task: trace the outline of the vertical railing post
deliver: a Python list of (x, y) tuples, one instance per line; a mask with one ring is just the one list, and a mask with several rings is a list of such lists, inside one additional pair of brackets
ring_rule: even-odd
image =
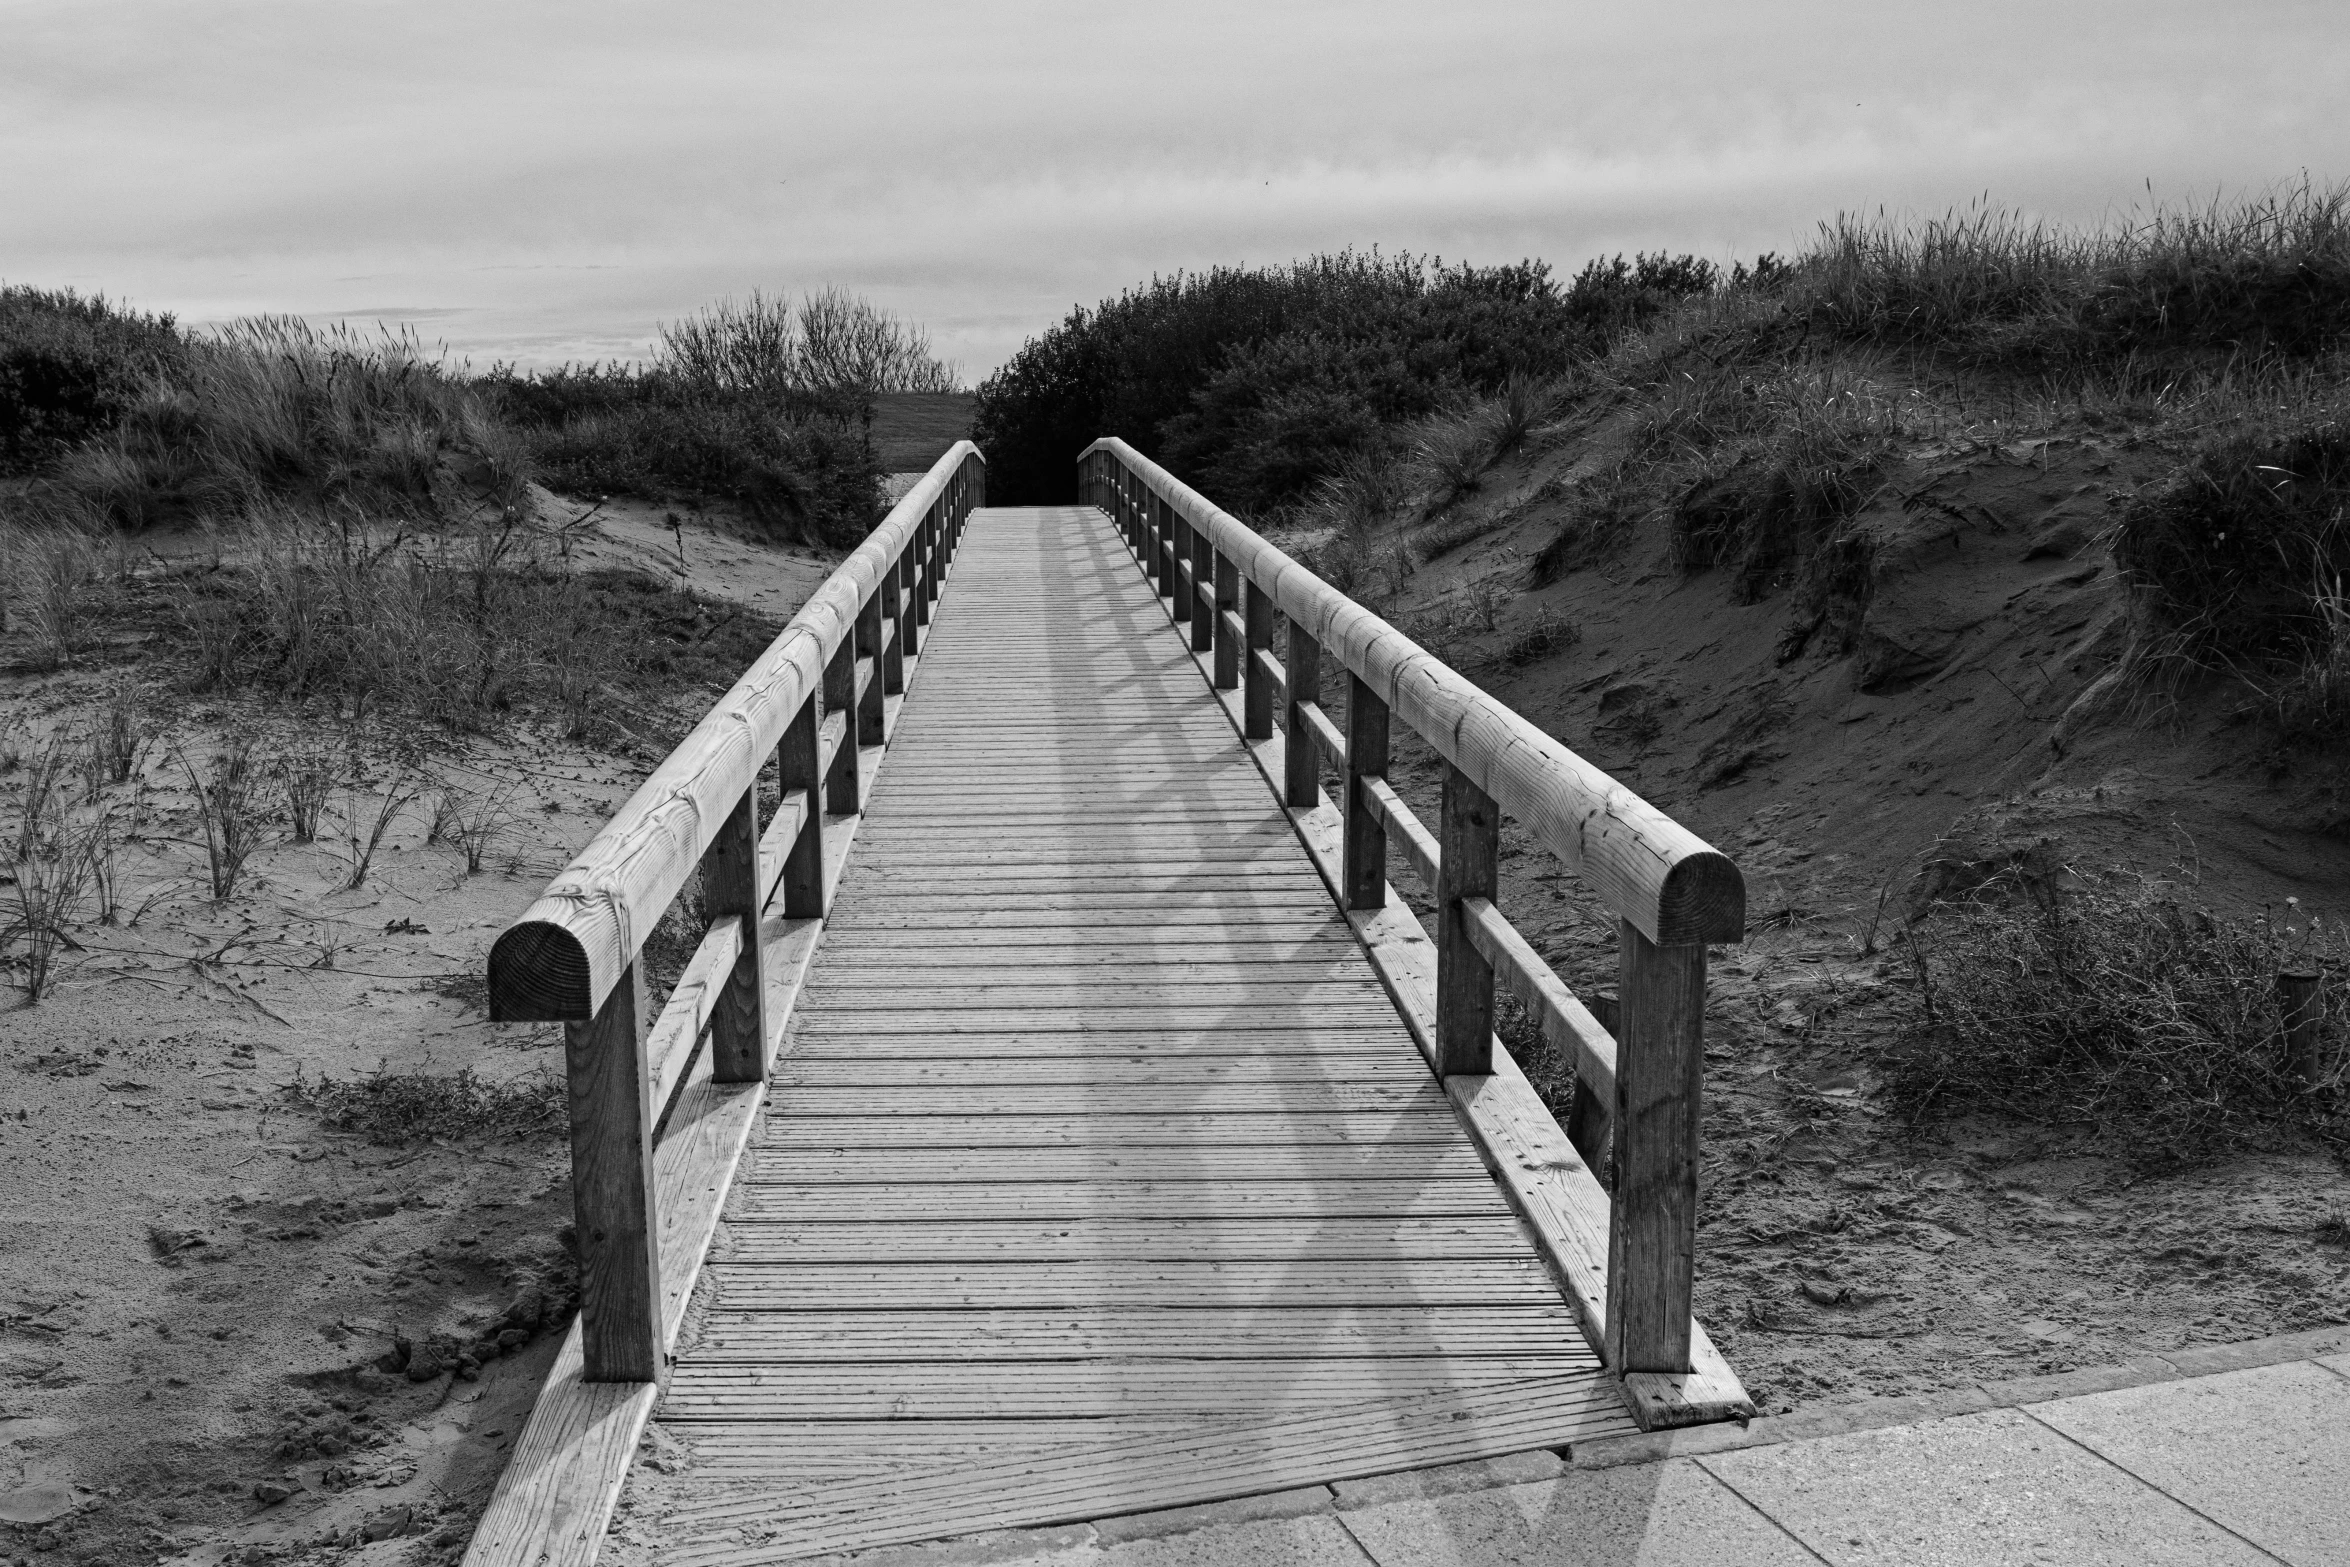
[(1319, 775), (1320, 751), (1302, 708), (1319, 700), (1320, 674), (1320, 646), (1310, 630), (1294, 617), (1288, 622), (1285, 665), (1287, 680), (1284, 722), (1285, 734), (1285, 803), (1292, 808), (1312, 809), (1320, 803)]
[(1213, 684), (1217, 690), (1229, 690), (1238, 687), (1242, 649), (1225, 620), (1225, 613), (1238, 608), (1239, 580), (1236, 561), (1215, 551), (1213, 568), (1215, 613), (1210, 618), (1213, 635)]
[(880, 594), (877, 590), (868, 595), (857, 617), (855, 640), (859, 655), (873, 660), (872, 675), (858, 703), (858, 731), (861, 744), (879, 744), (886, 743), (885, 706), (886, 684)]
[(1175, 625), (1188, 627), (1194, 622), (1196, 597), (1194, 530), (1181, 512), (1172, 515), (1173, 526), (1171, 531), (1170, 612)]
[(1193, 554), (1191, 646), (1194, 653), (1211, 651), (1215, 642), (1214, 624), (1216, 603), (1215, 576), (1215, 553), (1209, 533), (1205, 529), (1193, 528), (1192, 535)]
[(1274, 682), (1259, 653), (1270, 655), (1274, 610), (1272, 598), (1252, 580), (1243, 585), (1245, 644), (1243, 655), (1243, 733), (1246, 740), (1265, 740), (1273, 733)]
[(1493, 899), (1497, 889), (1499, 811), (1492, 799), (1457, 767), (1448, 764), (1442, 789), (1439, 860), (1436, 886), (1438, 968), (1435, 1030), (1436, 1064), (1439, 1076), (1490, 1074), (1495, 981), (1489, 964), (1470, 939), (1461, 903), (1468, 897)]
[(1382, 908), (1385, 898), (1386, 834), (1384, 824), (1374, 811), (1365, 780), (1384, 777), (1389, 761), (1388, 706), (1364, 681), (1350, 672), (1348, 689), (1346, 786), (1344, 797), (1343, 867), (1346, 907), (1357, 910)]
[(632, 961), (592, 1020), (565, 1026), (573, 1192), (581, 1293), (580, 1317), (585, 1380), (601, 1382), (652, 1382), (659, 1377), (662, 1354), (661, 1296), (652, 1163), (653, 1114), (644, 1048), (649, 1019), (641, 966)]
[(1176, 590), (1174, 582), (1176, 557), (1174, 539), (1175, 509), (1165, 498), (1154, 496), (1152, 503), (1155, 521), (1153, 533), (1153, 562), (1159, 595), (1163, 598), (1172, 596)]
[(836, 816), (857, 814), (861, 804), (859, 769), (859, 708), (855, 686), (854, 636), (843, 636), (826, 669), (823, 694), (825, 712), (842, 714), (845, 723), (825, 782), (824, 808)]
[(812, 692), (785, 730), (777, 751), (780, 796), (786, 800), (797, 791), (803, 798), (801, 823), (786, 854), (781, 879), (782, 912), (789, 919), (823, 918), (825, 907), (821, 757), (821, 702)]
[[(761, 893), (756, 781), (731, 810), (701, 859), (701, 878), (707, 907), (713, 921), (734, 917), (742, 922), (742, 939), (737, 958), (718, 996), (711, 1020), (712, 1076), (718, 1082), (758, 1082), (766, 1077), (768, 1046), (760, 932)], [(656, 1117), (664, 1107), (653, 1106)]]
[(877, 592), (881, 614), (888, 624), (888, 633), (883, 646), (879, 686), (886, 695), (898, 695), (904, 692), (904, 661), (908, 650), (903, 602), (903, 552), (882, 573)]
[(916, 611), (918, 596), (917, 578), (918, 554), (913, 538), (907, 544), (890, 570), (897, 582), (899, 626), (897, 636), (904, 657), (918, 657), (921, 639)]
[(914, 531), (911, 551), (917, 551), (919, 574), (914, 595), (914, 619), (918, 626), (927, 627), (930, 620), (930, 607), (936, 597), (939, 569), (936, 528), (938, 510), (935, 504), (926, 513)]
[(1702, 1086), (1706, 948), (1703, 944), (1663, 946), (1652, 943), (1630, 921), (1620, 921), (1619, 1024), (1614, 1116), (1614, 1161), (1606, 1311), (1607, 1363), (1615, 1374), (1689, 1371)]

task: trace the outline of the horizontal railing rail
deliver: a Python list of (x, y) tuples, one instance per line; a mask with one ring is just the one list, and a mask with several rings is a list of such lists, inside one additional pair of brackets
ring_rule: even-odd
[[(767, 1015), (780, 978), (771, 972), (763, 921), (821, 922), (829, 901), (826, 819), (853, 818), (885, 732), (886, 698), (901, 693), (965, 520), (984, 500), (985, 468), (977, 448), (965, 440), (945, 454), (817, 591), (713, 709), (490, 950), (488, 986), (493, 1021), (564, 1021), (574, 1194), (582, 1288), (580, 1324), (586, 1381), (654, 1381), (675, 1325), (665, 1319), (653, 1153), (662, 1116), (708, 1041), (710, 1078), (719, 1083), (765, 1082), (782, 1018)], [(647, 1019), (642, 944), (698, 869), (712, 923), (657, 1021)], [(760, 776), (772, 764), (779, 800), (768, 823), (760, 823)]]
[[(1399, 851), (1437, 904), (1433, 1012), (1423, 1025), (1433, 1068), (1449, 1082), (1491, 1076), (1506, 1053), (1493, 1033), (1496, 982), (1517, 996), (1577, 1074), (1569, 1134), (1588, 1159), (1611, 1170), (1603, 1299), (1579, 1299), (1610, 1368), (1628, 1380), (1656, 1373), (1676, 1380), (1665, 1398), (1683, 1397), (1699, 1361), (1718, 1360), (1691, 1318), (1707, 944), (1743, 940), (1744, 880), (1731, 860), (1119, 439), (1097, 440), (1079, 459), (1082, 496), (1117, 524), (1220, 691), (1236, 692), (1243, 739), (1281, 750), (1279, 787), (1294, 815), (1320, 809), (1322, 764), (1333, 769), (1343, 827), (1329, 874), (1349, 911), (1383, 908), (1389, 846)], [(1620, 922), (1619, 1004), (1611, 1030), (1581, 1003), (1497, 907), (1500, 822), (1505, 812), (1592, 888)], [(1391, 719), (1427, 740), (1446, 764), (1437, 829), (1426, 827), (1388, 783)], [(1321, 662), (1328, 655), (1346, 671), (1344, 728), (1320, 706)], [(1276, 614), (1288, 622), (1283, 657), (1271, 651)], [(1731, 1376), (1724, 1409), (1747, 1407)]]

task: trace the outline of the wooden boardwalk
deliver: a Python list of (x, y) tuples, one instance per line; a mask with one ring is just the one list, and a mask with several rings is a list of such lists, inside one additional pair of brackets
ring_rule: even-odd
[(770, 1101), (732, 1192), (654, 1418), (686, 1455), (664, 1489), (664, 1560), (731, 1562), (1130, 1510), (1636, 1429), (1517, 1215), (1490, 1174), (1154, 589), (1100, 511), (1069, 508), (973, 512), (774, 1067)]

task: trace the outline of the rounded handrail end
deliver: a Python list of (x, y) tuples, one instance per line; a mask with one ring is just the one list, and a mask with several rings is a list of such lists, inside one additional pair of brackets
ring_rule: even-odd
[(488, 962), (489, 1011), (492, 1022), (587, 1021), (594, 1015), (592, 967), (584, 946), (573, 932), (558, 924), (540, 920), (526, 920), (508, 928), (493, 945)]
[(1731, 859), (1710, 847), (1681, 857), (1667, 869), (1657, 900), (1657, 930), (1654, 938), (1659, 945), (1737, 944), (1744, 940), (1745, 890), (1742, 873)]

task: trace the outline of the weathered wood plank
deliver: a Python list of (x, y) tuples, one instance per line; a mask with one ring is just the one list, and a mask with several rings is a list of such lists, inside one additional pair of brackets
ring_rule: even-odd
[(1022, 1181), (1014, 1178), (949, 1185), (881, 1182), (850, 1186), (766, 1178), (753, 1162), (740, 1179), (733, 1216), (745, 1222), (802, 1220), (827, 1213), (845, 1221), (1129, 1218), (1358, 1217), (1399, 1219), (1453, 1215), (1481, 1216), (1509, 1210), (1482, 1167), (1435, 1178), (1413, 1172), (1388, 1181), (1325, 1177), (1287, 1179), (1234, 1177), (1156, 1182), (1088, 1179)]
[(732, 1222), (721, 1259), (730, 1262), (855, 1262), (894, 1251), (939, 1262), (1082, 1260), (1313, 1260), (1411, 1258), (1524, 1257), (1530, 1246), (1515, 1215), (1498, 1213), (1445, 1218), (1137, 1219), (1098, 1218), (1025, 1221), (920, 1221)]
[(1558, 1293), (1541, 1264), (1530, 1255), (1515, 1258), (1274, 1261), (823, 1264), (762, 1265), (712, 1262), (705, 1271), (714, 1310), (825, 1309), (852, 1298), (870, 1309), (1040, 1309), (1100, 1311), (1212, 1306), (1258, 1310), (1353, 1305), (1548, 1304)]
[(1021, 1362), (1114, 1357), (1179, 1357), (1214, 1362), (1315, 1358), (1368, 1359), (1439, 1356), (1503, 1356), (1596, 1366), (1570, 1310), (1557, 1303), (1502, 1307), (1455, 1306), (1440, 1316), (1415, 1306), (1293, 1309), (1258, 1314), (1238, 1333), (1230, 1313), (1218, 1310), (1165, 1309), (1072, 1316), (1046, 1310), (918, 1311), (710, 1312), (689, 1329), (691, 1352), (707, 1360), (955, 1363), (970, 1360)]

